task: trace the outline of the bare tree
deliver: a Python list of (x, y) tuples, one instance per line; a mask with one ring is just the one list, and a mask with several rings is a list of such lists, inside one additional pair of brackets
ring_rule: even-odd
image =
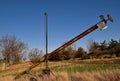
[[(72, 58), (73, 59), (75, 55), (76, 51), (76, 44), (72, 44), (69, 46), (57, 53), (52, 55), (52, 56), (49, 57), (49, 60), (54, 61), (67, 60), (71, 59)], [(63, 42), (64, 45), (66, 42)]]
[(96, 41), (93, 40), (89, 40), (89, 42), (88, 49), (89, 53), (93, 52), (98, 49), (99, 45)]
[(38, 48), (34, 48), (30, 50), (29, 55), (29, 60), (33, 63), (39, 62), (43, 54), (41, 49), (40, 51)]
[(85, 55), (86, 54), (85, 50), (81, 47), (80, 46), (76, 52), (75, 58), (82, 58), (84, 54)]
[(25, 43), (19, 40), (17, 40), (16, 36), (12, 35), (14, 36), (9, 36), (7, 35), (3, 36), (0, 40), (0, 47), (3, 59), (4, 59), (6, 63), (10, 63), (11, 60), (13, 63), (17, 63), (21, 61), (23, 57), (24, 52), (25, 53), (27, 46)]

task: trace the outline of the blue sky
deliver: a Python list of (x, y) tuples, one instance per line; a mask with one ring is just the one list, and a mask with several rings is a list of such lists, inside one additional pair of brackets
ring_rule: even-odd
[(88, 42), (91, 38), (92, 39), (99, 42), (105, 40), (109, 41), (112, 38), (117, 40), (120, 39), (120, 0), (0, 0), (0, 38), (4, 35), (8, 34), (9, 35), (16, 35), (17, 38), (27, 44), (29, 48), (38, 48), (44, 51), (45, 51), (45, 19), (44, 12), (48, 12), (48, 17), (49, 17), (48, 21), (49, 31), (49, 52), (53, 51), (53, 50), (62, 45), (63, 42), (68, 41), (77, 35), (81, 33), (98, 22), (100, 21), (99, 16), (99, 15), (103, 14), (106, 17), (107, 14), (111, 14), (114, 20), (114, 23), (109, 22), (108, 24), (109, 28), (103, 31), (99, 31), (98, 29), (76, 42), (75, 43), (78, 47), (82, 47), (86, 49), (87, 49)]

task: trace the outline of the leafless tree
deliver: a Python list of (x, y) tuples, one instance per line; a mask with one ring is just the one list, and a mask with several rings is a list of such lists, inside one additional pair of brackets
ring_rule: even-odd
[(92, 40), (89, 40), (88, 49), (89, 53), (93, 52), (98, 49), (99, 45), (96, 41)]
[(75, 58), (82, 58), (82, 56), (86, 54), (85, 50), (81, 47), (80, 46), (76, 52)]
[(21, 61), (25, 52), (26, 52), (27, 45), (23, 42), (19, 40), (17, 40), (16, 36), (13, 35), (11, 36), (6, 35), (4, 36), (0, 39), (0, 47), (1, 51), (0, 51), (2, 55), (2, 56), (4, 59), (6, 63), (10, 63), (12, 60), (13, 63), (17, 63)]
[(39, 62), (43, 54), (41, 49), (40, 51), (38, 48), (34, 48), (30, 50), (29, 55), (29, 60), (33, 63)]

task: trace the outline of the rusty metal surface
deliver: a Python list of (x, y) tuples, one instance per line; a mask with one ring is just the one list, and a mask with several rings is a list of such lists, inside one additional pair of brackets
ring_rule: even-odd
[(95, 25), (91, 27), (82, 33), (72, 39), (58, 48), (52, 52), (51, 51), (50, 56), (53, 54), (58, 52), (62, 50), (68, 46), (75, 42), (86, 35), (98, 28), (98, 27), (99, 26)]
[[(49, 57), (58, 52), (62, 50), (68, 46), (75, 42), (86, 35), (98, 28), (98, 27), (99, 26), (95, 25), (91, 27), (82, 33), (72, 39), (58, 48), (52, 52), (48, 54), (47, 55), (48, 60), (49, 58)], [(31, 66), (27, 69), (15, 77), (15, 79), (17, 79), (22, 75), (27, 73), (33, 68), (37, 66), (42, 62), (46, 60), (45, 57), (47, 56), (44, 56), (40, 59), (42, 59), (40, 62), (35, 64)]]

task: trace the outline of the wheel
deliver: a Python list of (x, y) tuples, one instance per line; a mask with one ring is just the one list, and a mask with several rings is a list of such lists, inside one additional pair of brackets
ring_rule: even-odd
[(38, 81), (34, 78), (32, 77), (28, 80), (31, 81)]

